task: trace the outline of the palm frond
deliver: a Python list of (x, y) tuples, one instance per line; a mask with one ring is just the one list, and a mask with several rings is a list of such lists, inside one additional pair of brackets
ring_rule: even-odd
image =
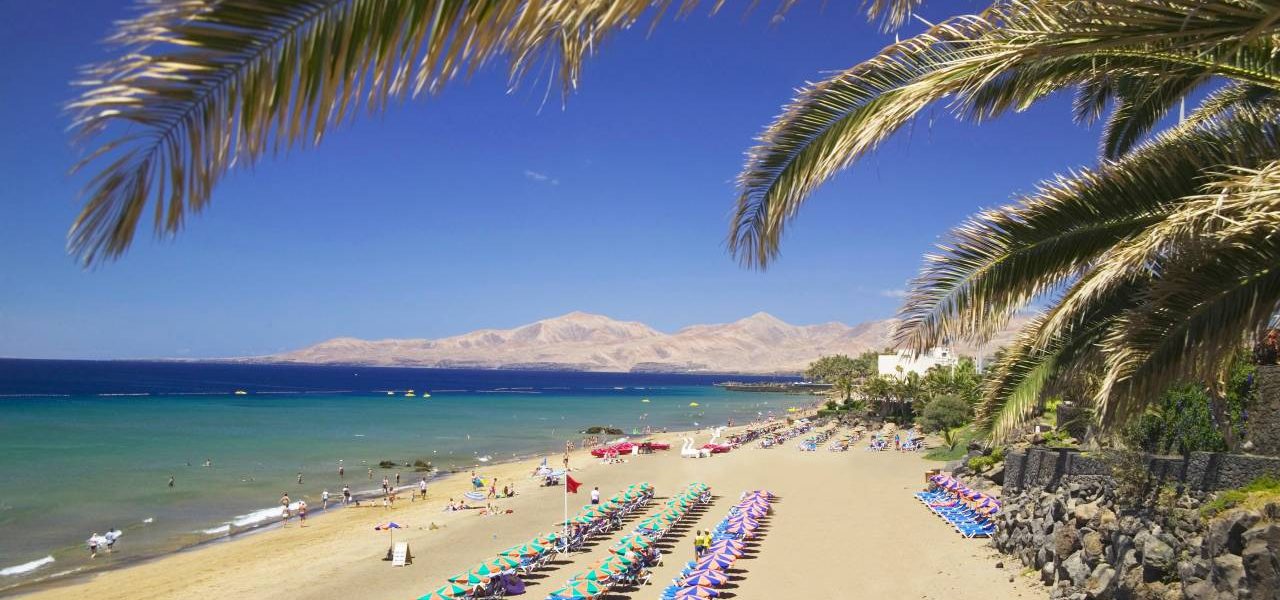
[(1070, 83), (1096, 82), (1102, 73), (1122, 74), (1143, 82), (1146, 90), (1135, 102), (1132, 110), (1119, 117), (1115, 147), (1127, 147), (1151, 126), (1166, 107), (1205, 78), (1220, 76), (1280, 89), (1280, 72), (1272, 59), (1271, 25), (1258, 32), (1259, 20), (1272, 15), (1265, 7), (1242, 8), (1233, 2), (1162, 2), (1157, 9), (1133, 2), (1001, 2), (981, 15), (952, 18), (909, 40), (890, 46), (875, 57), (801, 91), (760, 137), (739, 177), (739, 193), (728, 240), (729, 251), (745, 264), (764, 268), (777, 256), (783, 230), (815, 188), (875, 148), (932, 103), (954, 96), (959, 113), (985, 119), (1007, 108), (1021, 108)]
[(566, 91), (578, 85), (584, 60), (614, 32), (631, 26), (646, 14), (687, 13), (698, 0), (576, 0), (568, 3), (527, 0), (404, 0), (141, 0), (141, 14), (121, 24), (112, 39), (119, 57), (86, 68), (83, 94), (70, 104), (77, 140), (97, 144), (75, 169), (94, 167), (86, 186), (86, 204), (68, 234), (68, 248), (86, 264), (119, 256), (129, 247), (144, 213), (151, 209), (156, 235), (171, 235), (180, 230), (186, 217), (205, 208), (218, 181), (234, 166), (250, 166), (266, 153), (317, 145), (331, 128), (352, 118), (363, 109), (380, 112), (391, 100), (440, 91), (444, 85), (502, 58), (513, 87), (536, 65), (550, 65)]
[(1136, 305), (1119, 319), (1103, 345), (1107, 355), (1107, 373), (1097, 398), (1107, 420), (1114, 423), (1140, 411), (1146, 398), (1181, 380), (1218, 381), (1228, 361), (1241, 345), (1246, 334), (1266, 324), (1280, 305), (1280, 239), (1275, 232), (1280, 229), (1280, 162), (1272, 162), (1258, 169), (1235, 169), (1208, 187), (1207, 194), (1193, 197), (1158, 226), (1147, 232), (1149, 260), (1158, 275)]
[(913, 281), (898, 316), (895, 341), (919, 351), (949, 339), (982, 340), (1032, 300), (1070, 280), (1115, 245), (1159, 222), (1184, 197), (1198, 193), (1204, 183), (1201, 173), (1234, 165), (1257, 167), (1280, 155), (1280, 130), (1275, 111), (1239, 112), (1199, 127), (1180, 127), (1162, 133), (1119, 159), (1041, 184), (1041, 189), (1016, 205), (981, 213), (952, 231), (941, 253), (927, 256), (919, 276)]
[(1135, 77), (1122, 77), (1116, 88), (1117, 104), (1106, 124), (1100, 153), (1107, 158), (1117, 158), (1127, 152), (1165, 116), (1177, 104), (1207, 80), (1208, 76), (1203, 74), (1190, 74), (1185, 76)]

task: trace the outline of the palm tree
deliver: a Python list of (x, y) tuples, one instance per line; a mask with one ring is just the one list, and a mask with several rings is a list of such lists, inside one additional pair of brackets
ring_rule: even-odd
[[(667, 14), (686, 15), (700, 3), (693, 0), (140, 0), (140, 14), (119, 24), (110, 41), (117, 49), (115, 58), (86, 68), (83, 94), (70, 104), (76, 140), (92, 146), (74, 170), (93, 169), (85, 190), (86, 202), (68, 234), (68, 247), (86, 266), (120, 257), (128, 248), (148, 211), (157, 236), (172, 236), (182, 228), (188, 214), (207, 209), (218, 181), (233, 167), (250, 167), (264, 155), (317, 145), (329, 130), (365, 112), (381, 112), (391, 101), (439, 92), (449, 83), (502, 58), (512, 87), (532, 72), (553, 72), (566, 93), (577, 86), (584, 59), (599, 48), (613, 32), (631, 27), (648, 15), (655, 26)], [(890, 26), (900, 25), (919, 0), (869, 0), (868, 14)], [(779, 0), (780, 11), (788, 7), (789, 0)], [(710, 2), (714, 13), (723, 1)]]
[[(1008, 206), (979, 213), (955, 229), (938, 253), (928, 257), (900, 313), (899, 342), (919, 351), (947, 339), (985, 340), (1019, 311), (1042, 302), (1050, 307), (1030, 322), (997, 364), (985, 388), (979, 421), (1001, 436), (1027, 418), (1045, 387), (1066, 378), (1097, 379), (1092, 391), (1102, 425), (1122, 424), (1174, 381), (1221, 382), (1228, 360), (1249, 333), (1267, 323), (1280, 301), (1280, 241), (1273, 234), (1280, 222), (1280, 62), (1280, 2), (1238, 0), (1031, 0), (998, 2), (981, 14), (954, 17), (802, 92), (763, 135), (740, 178), (741, 192), (729, 246), (746, 264), (765, 268), (777, 255), (783, 229), (815, 187), (874, 148), (930, 105), (946, 100), (959, 116), (979, 121), (1025, 108), (1057, 90), (1076, 90), (1075, 119), (1089, 124), (1113, 107), (1104, 125), (1099, 164), (1044, 181), (1037, 191)], [(1179, 123), (1152, 135), (1156, 124), (1191, 95), (1206, 95)], [(1223, 416), (1220, 392), (1214, 411)]]

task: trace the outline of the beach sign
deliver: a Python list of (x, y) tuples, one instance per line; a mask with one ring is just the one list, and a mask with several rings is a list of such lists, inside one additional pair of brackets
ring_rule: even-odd
[(412, 557), (409, 551), (409, 544), (406, 542), (401, 542), (394, 545), (392, 564), (393, 567), (402, 567), (411, 562)]

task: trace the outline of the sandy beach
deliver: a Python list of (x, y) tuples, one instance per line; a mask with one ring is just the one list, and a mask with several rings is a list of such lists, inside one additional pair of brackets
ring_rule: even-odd
[[(653, 482), (659, 499), (695, 480), (709, 484), (717, 498), (691, 527), (712, 527), (743, 490), (766, 488), (781, 496), (757, 556), (738, 563), (743, 572), (729, 591), (737, 598), (818, 597), (879, 597), (993, 600), (1044, 596), (1043, 588), (1014, 570), (995, 568), (998, 559), (984, 540), (964, 540), (910, 496), (922, 486), (924, 470), (938, 466), (916, 454), (866, 451), (864, 442), (846, 453), (797, 451), (795, 439), (776, 449), (746, 448), (705, 459), (681, 459), (678, 439), (671, 451), (628, 457), (625, 464), (603, 464), (579, 450), (571, 459), (572, 474), (585, 488), (568, 498), (570, 515), (589, 501), (589, 489), (597, 486), (605, 497), (636, 481)], [(443, 512), (447, 499), (458, 499), (471, 486), (464, 475), (433, 484), (426, 502), (402, 499), (389, 511), (377, 503), (337, 511), (309, 521), (206, 546), (24, 595), (34, 599), (84, 598), (115, 599), (215, 597), (336, 599), (413, 599), (443, 584), (446, 578), (490, 558), (498, 551), (554, 529), (563, 512), (562, 488), (543, 488), (530, 475), (539, 460), (484, 467), (480, 474), (516, 485), (518, 496), (494, 502), (513, 513), (483, 518), (479, 510)], [(607, 553), (608, 539), (550, 565), (527, 580), (527, 598), (540, 598)], [(673, 555), (655, 570), (654, 585), (610, 598), (656, 598), (692, 550), (692, 530), (673, 539)], [(381, 559), (388, 549), (388, 534), (372, 530), (376, 523), (392, 519), (406, 527), (395, 532), (396, 541), (409, 541), (414, 564), (396, 569)]]

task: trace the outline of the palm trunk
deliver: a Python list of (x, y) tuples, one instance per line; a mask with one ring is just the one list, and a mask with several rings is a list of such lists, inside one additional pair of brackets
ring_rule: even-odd
[(1227, 447), (1228, 451), (1235, 452), (1238, 448), (1239, 442), (1238, 437), (1230, 418), (1226, 404), (1226, 399), (1223, 395), (1216, 393), (1210, 393), (1210, 408), (1215, 424)]

